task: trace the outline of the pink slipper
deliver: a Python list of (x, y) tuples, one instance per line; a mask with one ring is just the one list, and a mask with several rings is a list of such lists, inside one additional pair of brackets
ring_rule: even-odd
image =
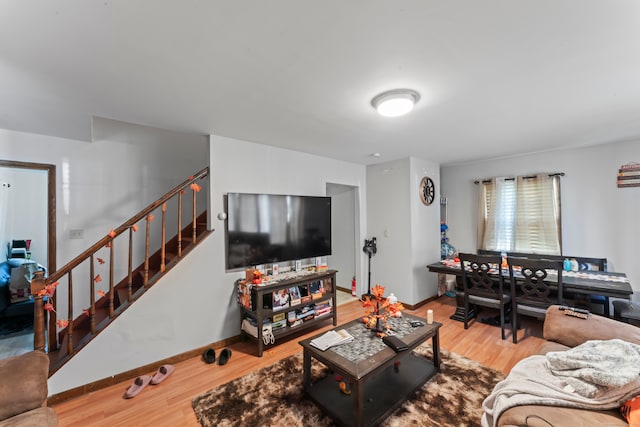
[(152, 378), (150, 382), (152, 385), (156, 385), (163, 381), (167, 377), (174, 371), (174, 366), (172, 365), (167, 364), (160, 366), (160, 367), (156, 373)]
[(152, 379), (150, 375), (143, 375), (138, 377), (137, 377), (132, 385), (128, 387), (125, 393), (124, 398), (128, 399), (136, 396), (150, 383)]

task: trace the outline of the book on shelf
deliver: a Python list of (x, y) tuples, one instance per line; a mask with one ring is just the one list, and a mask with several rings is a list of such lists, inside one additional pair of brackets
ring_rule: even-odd
[(329, 331), (322, 335), (310, 341), (310, 344), (315, 347), (322, 351), (324, 351), (331, 347), (348, 343), (352, 342), (354, 337), (345, 330), (344, 329), (340, 330), (333, 330)]
[(289, 307), (289, 300), (290, 298), (288, 289), (280, 289), (272, 293), (273, 301), (272, 307), (273, 311), (282, 310)]

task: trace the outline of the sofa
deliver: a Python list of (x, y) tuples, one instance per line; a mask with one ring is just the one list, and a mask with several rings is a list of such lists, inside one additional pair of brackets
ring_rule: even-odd
[[(551, 306), (547, 311), (543, 329), (543, 335), (546, 340), (539, 353), (544, 354), (551, 351), (562, 351), (579, 345), (590, 340), (608, 340), (616, 338), (636, 344), (640, 344), (640, 328), (608, 318), (592, 314), (586, 319), (568, 316), (557, 306)], [(527, 426), (532, 427), (552, 425), (556, 427), (565, 426), (575, 427), (586, 426), (628, 427), (629, 425), (620, 413), (619, 409), (600, 411), (563, 407), (535, 405), (525, 405), (509, 408), (498, 417), (498, 426)]]
[(46, 406), (48, 391), (47, 383), (49, 370), (49, 357), (43, 352), (38, 350), (0, 360), (0, 427), (17, 427), (24, 426), (53, 427), (58, 425), (58, 417), (54, 410)]

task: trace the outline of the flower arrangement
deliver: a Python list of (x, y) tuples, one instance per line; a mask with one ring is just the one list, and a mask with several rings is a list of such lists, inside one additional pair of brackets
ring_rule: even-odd
[(378, 284), (372, 288), (371, 296), (364, 296), (362, 303), (363, 308), (365, 308), (365, 317), (363, 317), (363, 322), (366, 327), (380, 333), (384, 331), (387, 319), (394, 316), (398, 316), (404, 308), (402, 304), (398, 302), (390, 302), (389, 299), (384, 297), (385, 287), (381, 286)]

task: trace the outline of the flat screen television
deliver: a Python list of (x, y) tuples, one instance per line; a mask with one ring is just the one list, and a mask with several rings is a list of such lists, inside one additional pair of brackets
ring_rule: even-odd
[(331, 255), (331, 197), (326, 197), (262, 194), (228, 193), (225, 198), (227, 218), (226, 223), (226, 270), (246, 268), (264, 264), (283, 262)]

